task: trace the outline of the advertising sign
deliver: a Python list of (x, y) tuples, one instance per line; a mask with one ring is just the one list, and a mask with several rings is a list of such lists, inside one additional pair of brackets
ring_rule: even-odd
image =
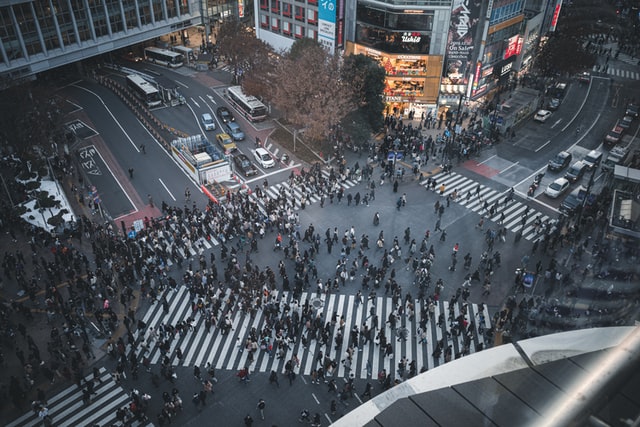
[(468, 68), (472, 59), (471, 55), (474, 48), (474, 37), (480, 16), (481, 8), (481, 0), (453, 0), (445, 57), (445, 65), (443, 69), (443, 84), (464, 84), (468, 82)]
[(523, 39), (520, 35), (516, 35), (508, 39), (508, 42), (503, 59), (507, 59), (512, 56), (520, 54), (523, 44)]
[(336, 0), (320, 0), (318, 7), (318, 41), (331, 53), (335, 53), (336, 35), (335, 37), (336, 29)]

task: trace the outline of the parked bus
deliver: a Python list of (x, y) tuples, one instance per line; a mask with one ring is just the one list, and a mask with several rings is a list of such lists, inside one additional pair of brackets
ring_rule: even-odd
[(162, 102), (160, 93), (156, 87), (152, 84), (136, 74), (131, 74), (126, 77), (128, 87), (137, 97), (149, 107), (154, 107), (160, 105)]
[(158, 48), (154, 47), (148, 47), (144, 49), (145, 58), (149, 61), (158, 64), (164, 65), (173, 68), (177, 68), (183, 65), (184, 58), (182, 54), (168, 50)]
[(195, 58), (194, 54), (193, 49), (181, 45), (177, 45), (172, 47), (172, 50), (177, 53), (181, 54), (188, 64), (194, 62)]
[(267, 107), (259, 100), (256, 97), (247, 95), (243, 93), (241, 86), (232, 86), (227, 89), (228, 97), (232, 105), (233, 105), (249, 120), (253, 122), (266, 120), (267, 115)]

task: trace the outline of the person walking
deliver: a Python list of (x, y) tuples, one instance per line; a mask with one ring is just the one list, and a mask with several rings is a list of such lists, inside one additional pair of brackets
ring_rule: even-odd
[(131, 179), (133, 178), (134, 170), (133, 168), (129, 168), (128, 171), (130, 178)]
[(251, 427), (253, 423), (253, 418), (248, 414), (247, 414), (244, 419), (244, 423), (246, 427)]
[(264, 400), (262, 398), (258, 400), (257, 409), (259, 410), (262, 421), (263, 420), (265, 419), (264, 414), (264, 410), (266, 405)]
[(277, 374), (275, 370), (272, 370), (270, 374), (269, 381), (270, 385), (271, 384), (275, 383), (279, 389), (279, 383)]
[(149, 193), (148, 196), (148, 203), (152, 208), (154, 207), (154, 203), (151, 195)]

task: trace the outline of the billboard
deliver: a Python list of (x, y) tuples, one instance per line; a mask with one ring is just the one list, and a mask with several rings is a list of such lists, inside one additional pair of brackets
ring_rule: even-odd
[(559, 0), (556, 4), (553, 13), (550, 26), (549, 31), (554, 32), (556, 28), (561, 8), (562, 4), (562, 0)]
[(480, 18), (482, 0), (453, 0), (447, 42), (443, 72), (443, 84), (466, 84), (468, 80), (469, 67), (471, 64), (474, 45), (474, 38)]
[(318, 6), (318, 41), (332, 54), (335, 52), (336, 36), (335, 37), (336, 29), (336, 0), (320, 0)]

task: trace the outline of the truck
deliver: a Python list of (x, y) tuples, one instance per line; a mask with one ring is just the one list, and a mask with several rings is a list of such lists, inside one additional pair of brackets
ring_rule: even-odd
[(624, 129), (617, 121), (614, 128), (605, 135), (604, 142), (606, 146), (612, 147), (616, 145), (620, 140), (624, 132)]
[(602, 166), (602, 170), (605, 171), (610, 172), (614, 170), (616, 165), (623, 164), (627, 157), (628, 157), (629, 151), (627, 148), (616, 146), (611, 149), (607, 157)]

